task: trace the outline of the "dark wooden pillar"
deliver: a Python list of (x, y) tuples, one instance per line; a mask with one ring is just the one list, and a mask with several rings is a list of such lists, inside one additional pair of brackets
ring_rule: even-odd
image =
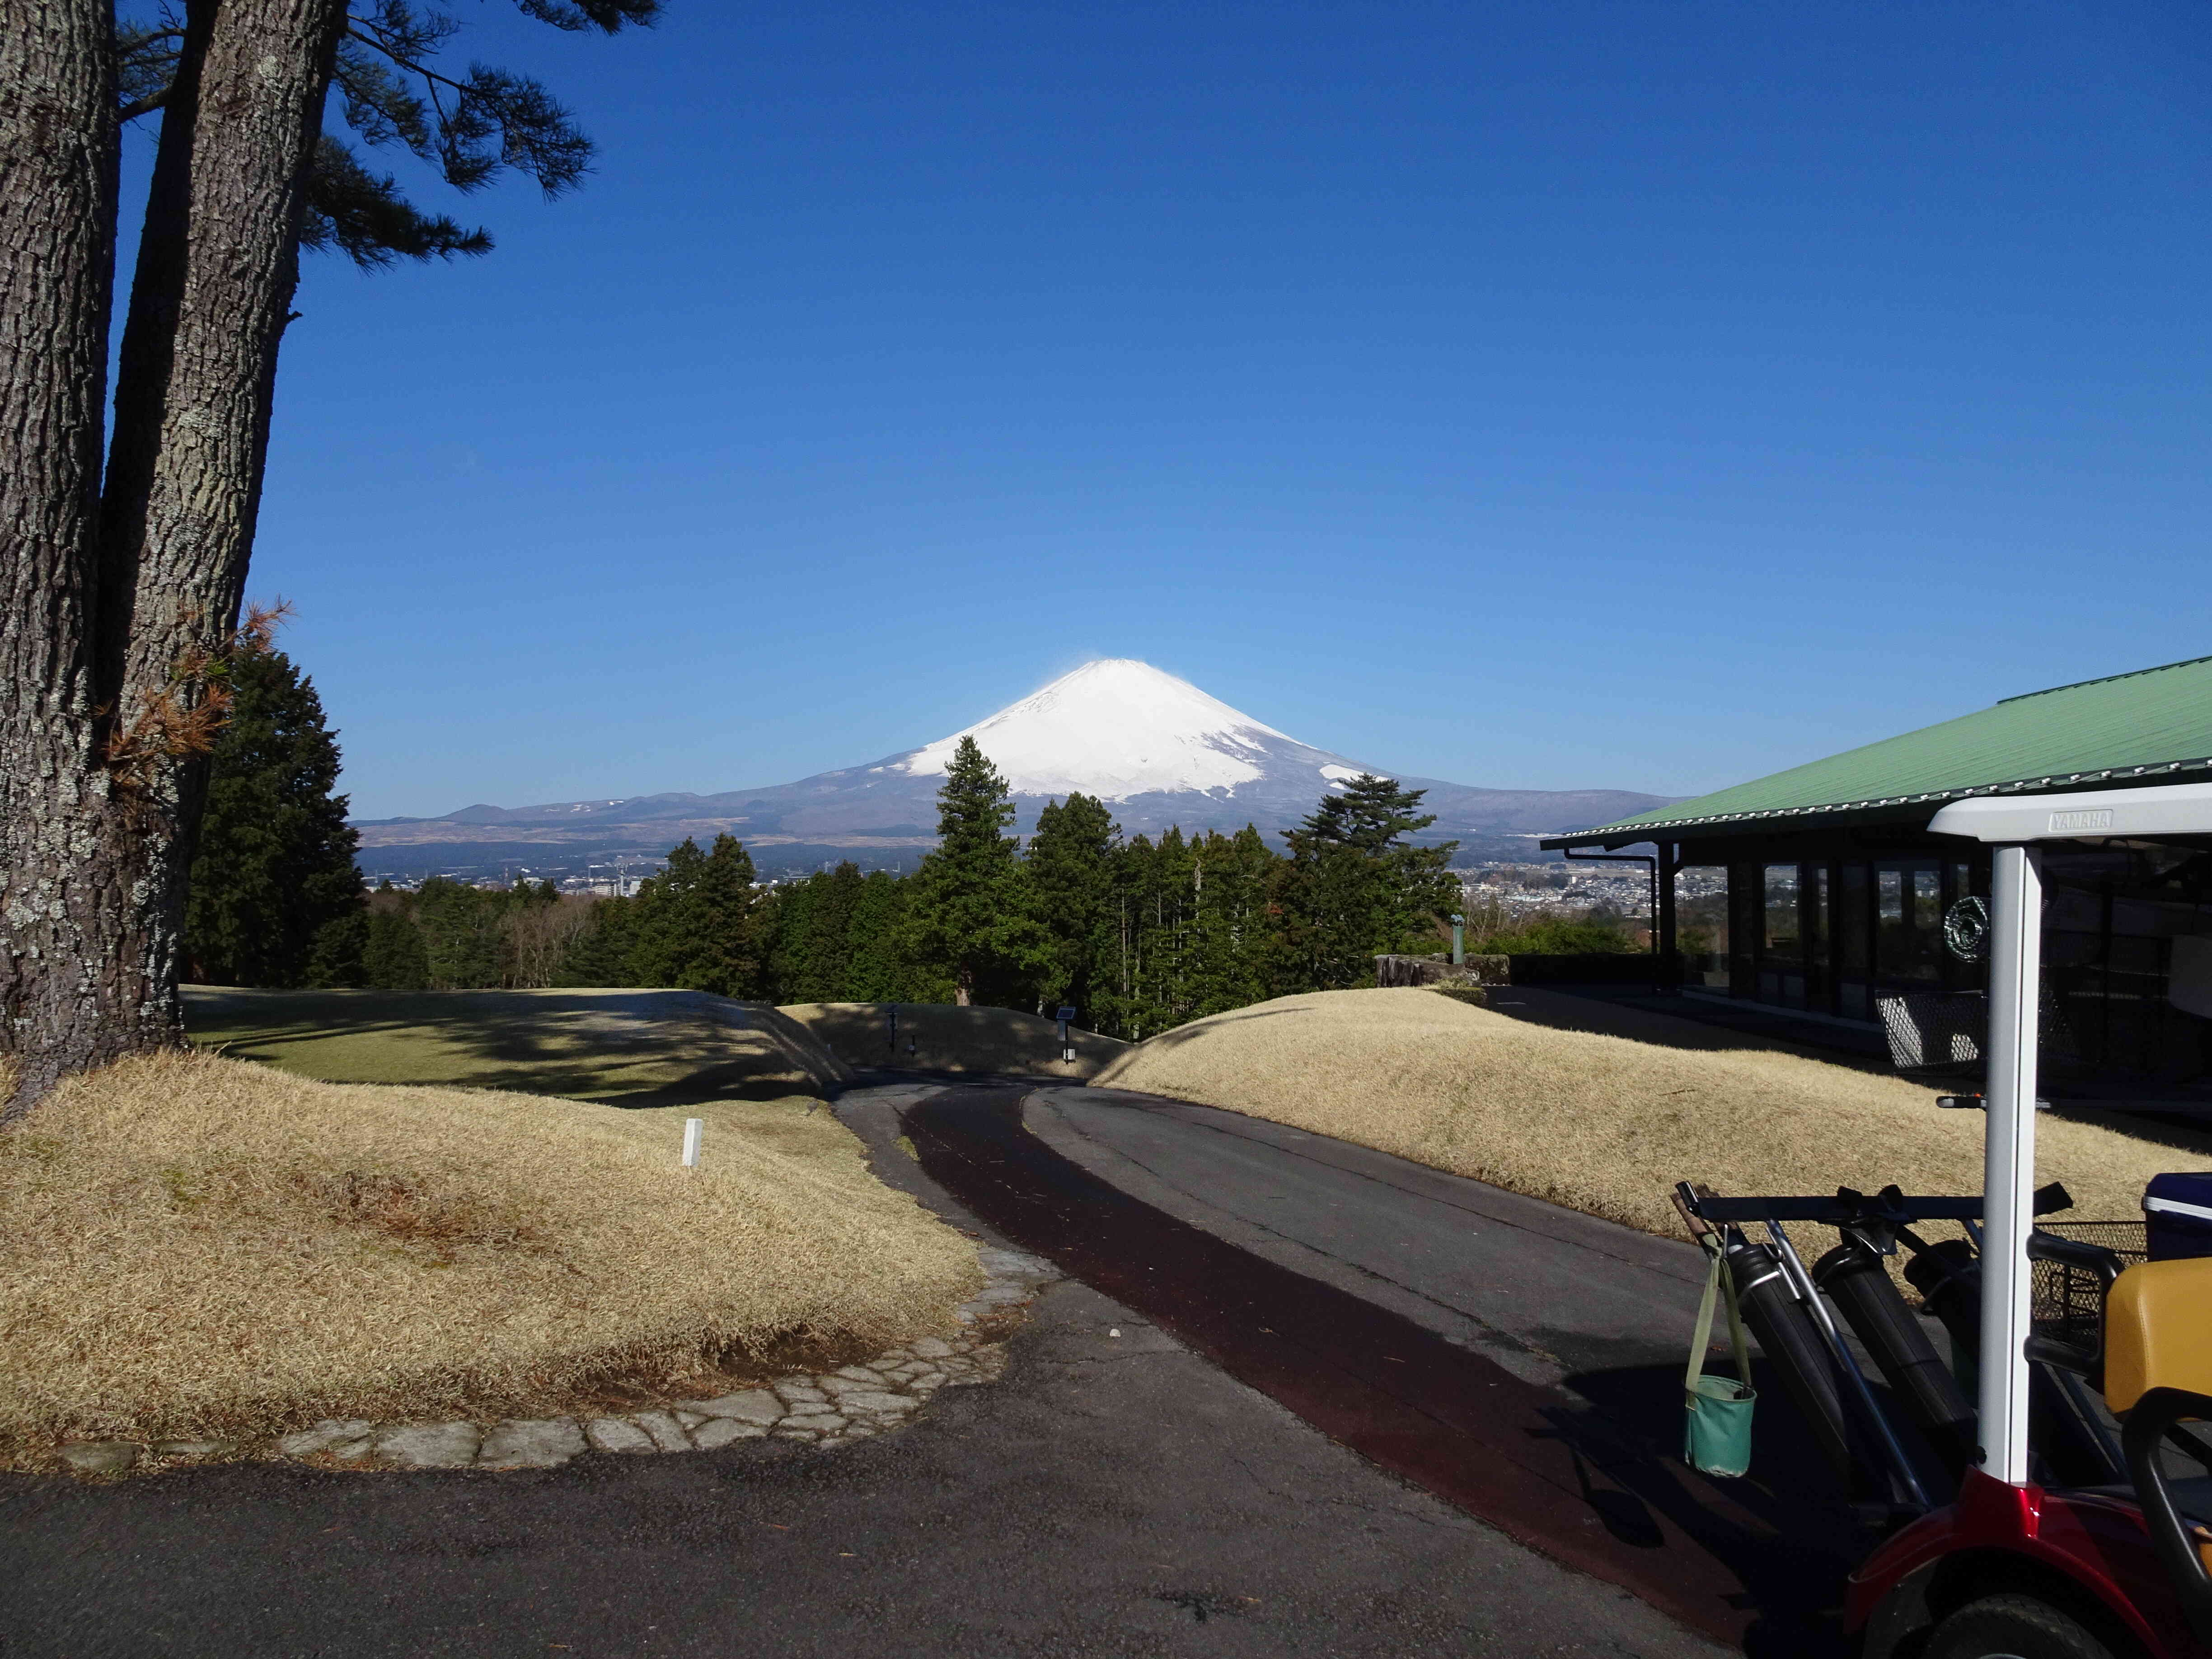
[(1659, 989), (1670, 994), (1680, 988), (1680, 968), (1677, 940), (1675, 876), (1679, 869), (1679, 843), (1661, 842), (1656, 844), (1655, 872), (1656, 886), (1656, 970)]

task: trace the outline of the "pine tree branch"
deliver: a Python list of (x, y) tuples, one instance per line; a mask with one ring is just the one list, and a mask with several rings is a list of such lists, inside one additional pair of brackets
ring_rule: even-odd
[(114, 43), (116, 118), (119, 125), (164, 107), (175, 76), (184, 32), (182, 21), (166, 8), (159, 23), (118, 23)]
[(626, 26), (648, 27), (659, 20), (660, 0), (517, 0), (518, 8), (526, 15), (566, 31), (580, 32), (595, 27), (611, 35)]
[(362, 270), (385, 269), (402, 258), (421, 261), (487, 254), (494, 246), (489, 232), (482, 228), (468, 229), (447, 216), (425, 215), (405, 200), (395, 179), (370, 173), (345, 145), (326, 136), (319, 143), (308, 187), (307, 210), (300, 235), (302, 246), (316, 251), (342, 251)]

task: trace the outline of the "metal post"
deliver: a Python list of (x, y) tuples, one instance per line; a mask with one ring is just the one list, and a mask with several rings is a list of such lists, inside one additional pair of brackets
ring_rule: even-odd
[(1978, 1434), (1984, 1471), (1997, 1480), (2017, 1485), (2027, 1483), (2029, 1370), (2023, 1347), (2030, 1332), (2032, 1274), (2025, 1250), (2033, 1224), (2041, 893), (2039, 850), (2020, 845), (2002, 845), (1994, 849), (1987, 1068)]

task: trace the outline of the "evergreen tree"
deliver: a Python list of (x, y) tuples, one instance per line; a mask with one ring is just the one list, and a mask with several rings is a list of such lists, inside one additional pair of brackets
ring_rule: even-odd
[(845, 860), (830, 872), (818, 873), (808, 879), (813, 901), (806, 926), (804, 951), (805, 995), (795, 1000), (832, 1001), (850, 1000), (854, 921), (864, 882), (857, 864)]
[(1030, 982), (1050, 963), (1051, 939), (1027, 912), (1017, 841), (1006, 833), (1015, 817), (1007, 784), (970, 737), (962, 737), (939, 793), (939, 845), (924, 859), (915, 876), (908, 916), (908, 935), (915, 961), (951, 978), (956, 1004), (969, 1006), (980, 996), (1001, 1006), (1030, 1000)]
[(230, 717), (215, 742), (205, 809), (191, 868), (185, 938), (194, 978), (221, 983), (283, 988), (362, 983), (367, 932), (363, 881), (354, 860), (358, 836), (346, 823), (347, 799), (334, 793), (341, 757), (313, 685), (282, 651), (270, 647), (240, 650), (228, 671)]
[(842, 1000), (869, 1002), (945, 1002), (952, 1000), (956, 990), (948, 976), (917, 963), (908, 948), (912, 931), (907, 924), (908, 903), (915, 885), (915, 876), (898, 877), (880, 870), (866, 874), (857, 890), (848, 935), (848, 978)]
[(1363, 774), (1327, 796), (1298, 828), (1285, 832), (1291, 855), (1276, 873), (1274, 902), (1279, 921), (1273, 974), (1277, 993), (1346, 988), (1372, 982), (1374, 955), (1425, 947), (1456, 897), (1455, 884), (1444, 873), (1456, 842), (1422, 848), (1404, 839), (1435, 822), (1434, 815), (1416, 815), (1425, 791), (1401, 789), (1395, 780)]
[(1113, 860), (1121, 832), (1103, 801), (1076, 792), (1063, 803), (1048, 802), (1025, 850), (1024, 869), (1035, 918), (1050, 939), (1050, 955), (1036, 981), (1041, 1009), (1066, 1004), (1077, 1007), (1079, 1019), (1088, 1026), (1095, 1017), (1096, 978), (1114, 943), (1111, 924), (1115, 895)]
[(771, 940), (768, 975), (776, 1000), (787, 1003), (851, 1000), (854, 917), (866, 882), (857, 865), (846, 860), (830, 872), (820, 872), (775, 889), (773, 924), (766, 931)]
[(1231, 838), (1210, 832), (1202, 842), (1194, 843), (1192, 875), (1195, 912), (1191, 1018), (1200, 1018), (1263, 1000), (1268, 995), (1267, 969), (1272, 934), (1268, 891), (1273, 869), (1282, 862), (1249, 823)]
[(762, 955), (754, 864), (738, 839), (723, 832), (703, 854), (690, 838), (670, 852), (665, 871), (643, 883), (638, 899), (635, 941), (629, 964), (638, 983), (706, 991), (735, 998), (754, 998), (762, 988)]
[(441, 878), (425, 880), (409, 906), (425, 953), (429, 988), (442, 990), (495, 988), (504, 982), (507, 968), (507, 944), (501, 925), (507, 895)]
[(763, 898), (758, 919), (761, 937), (766, 940), (765, 970), (769, 998), (780, 1005), (820, 1000), (808, 997), (810, 924), (814, 907), (812, 878), (805, 880), (781, 884), (771, 889)]
[(1117, 848), (1111, 861), (1105, 923), (1095, 958), (1092, 1029), (1134, 1041), (1200, 1018), (1260, 1000), (1272, 994), (1269, 971), (1274, 942), (1270, 894), (1273, 870), (1283, 862), (1249, 824), (1232, 837), (1211, 831), (1187, 839), (1174, 826), (1156, 842), (1140, 835)]
[(363, 954), (365, 983), (376, 989), (419, 990), (430, 988), (430, 971), (428, 953), (408, 896), (397, 891), (387, 880), (371, 898)]
[(565, 987), (627, 987), (641, 983), (631, 967), (636, 945), (638, 904), (635, 898), (611, 896), (593, 901), (585, 924), (568, 944), (551, 982)]

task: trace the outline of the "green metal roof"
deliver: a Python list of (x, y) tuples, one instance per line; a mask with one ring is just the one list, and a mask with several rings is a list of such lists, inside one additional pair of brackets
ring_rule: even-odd
[(2212, 769), (2212, 656), (2010, 697), (1986, 709), (1577, 834), (1546, 839), (1547, 848), (1651, 838), (1654, 831), (1741, 825), (1763, 821), (1894, 808), (2006, 791), (2176, 781), (2174, 774)]

